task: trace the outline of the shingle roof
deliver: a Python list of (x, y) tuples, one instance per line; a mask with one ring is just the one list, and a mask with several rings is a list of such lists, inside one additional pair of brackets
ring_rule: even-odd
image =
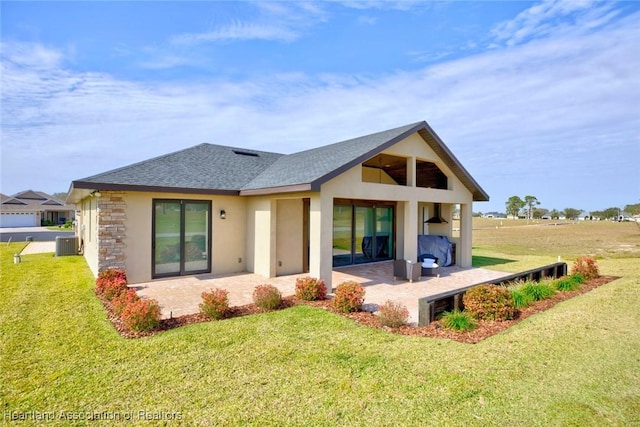
[(110, 189), (155, 190), (159, 189), (180, 191), (217, 193), (232, 192), (236, 193), (245, 185), (279, 158), (280, 154), (209, 144), (201, 144), (196, 146), (75, 181), (71, 184), (75, 188)]
[(72, 189), (159, 191), (170, 191), (191, 193), (251, 195), (293, 191), (319, 191), (322, 184), (393, 145), (412, 134), (417, 132), (472, 193), (476, 201), (489, 200), (488, 196), (465, 169), (430, 127), (424, 121), (288, 155), (209, 144), (203, 144), (72, 182)]
[(7, 212), (31, 212), (54, 211), (67, 211), (74, 210), (74, 206), (65, 204), (65, 203), (48, 194), (40, 191), (26, 190), (12, 196), (0, 195), (0, 211)]
[(309, 184), (311, 190), (318, 190), (321, 183), (341, 173), (392, 145), (414, 132), (417, 124), (412, 124), (360, 137), (305, 151), (281, 157), (267, 169), (246, 185), (242, 189), (245, 194), (258, 189), (285, 187)]

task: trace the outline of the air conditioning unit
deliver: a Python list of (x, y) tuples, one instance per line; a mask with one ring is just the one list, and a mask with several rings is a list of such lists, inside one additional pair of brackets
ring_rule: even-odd
[(77, 237), (65, 237), (59, 236), (54, 240), (56, 241), (55, 256), (62, 256), (77, 255), (78, 251)]

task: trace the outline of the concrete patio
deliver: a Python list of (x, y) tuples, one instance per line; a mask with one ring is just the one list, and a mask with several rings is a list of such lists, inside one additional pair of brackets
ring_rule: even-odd
[[(334, 269), (332, 277), (334, 287), (348, 279), (362, 284), (366, 290), (364, 310), (375, 312), (378, 306), (388, 300), (399, 302), (407, 306), (410, 314), (410, 323), (417, 324), (418, 318), (418, 298), (433, 295), (499, 278), (510, 274), (481, 268), (462, 268), (454, 266), (440, 268), (439, 277), (422, 277), (419, 281), (393, 280), (393, 261), (383, 262), (344, 267)], [(215, 287), (229, 290), (229, 302), (231, 306), (238, 306), (252, 303), (252, 294), (255, 286), (262, 284), (272, 284), (280, 290), (283, 296), (295, 295), (295, 282), (298, 277), (305, 277), (309, 274), (290, 275), (267, 279), (261, 276), (249, 273), (218, 276), (208, 274), (152, 281), (133, 285), (142, 298), (152, 298), (158, 300), (162, 310), (163, 318), (175, 317), (199, 312), (198, 306), (201, 301), (201, 293)]]

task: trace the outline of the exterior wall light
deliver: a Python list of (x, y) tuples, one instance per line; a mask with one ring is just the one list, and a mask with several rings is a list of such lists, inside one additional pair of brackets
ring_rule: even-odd
[(220, 219), (224, 220), (225, 218), (226, 220), (226, 212), (223, 208), (221, 211), (220, 209)]

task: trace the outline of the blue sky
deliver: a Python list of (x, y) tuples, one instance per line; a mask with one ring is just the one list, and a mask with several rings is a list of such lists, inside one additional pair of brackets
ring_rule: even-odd
[(474, 204), (474, 211), (504, 211), (505, 201), (512, 195), (537, 197), (544, 208), (597, 210), (640, 202), (640, 2), (547, 1), (533, 2), (473, 2), (353, 1), (287, 2), (1, 2), (2, 107), (0, 192), (10, 195), (27, 188), (51, 193), (67, 190), (71, 181), (204, 142), (289, 153), (423, 120), (428, 122), (491, 197), (491, 202)]

